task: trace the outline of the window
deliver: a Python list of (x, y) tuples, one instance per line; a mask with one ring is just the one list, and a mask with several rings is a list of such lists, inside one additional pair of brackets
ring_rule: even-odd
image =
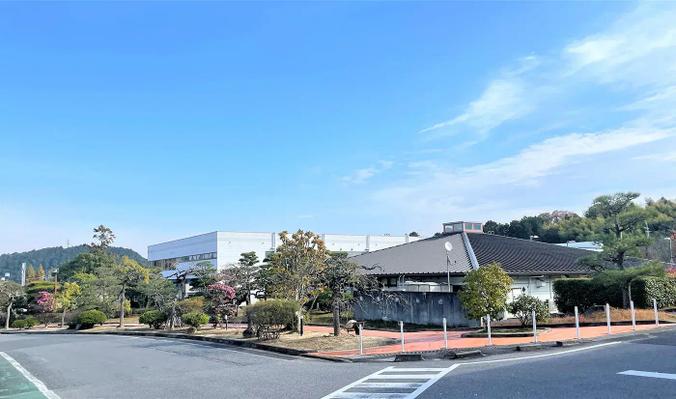
[(475, 223), (474, 226), (474, 230), (481, 231), (482, 229), (481, 224), (479, 223)]
[(473, 229), (473, 225), (470, 223), (465, 223), (465, 230), (471, 230)]

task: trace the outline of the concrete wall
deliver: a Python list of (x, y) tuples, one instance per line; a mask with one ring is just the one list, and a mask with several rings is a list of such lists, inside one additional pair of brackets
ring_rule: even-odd
[(475, 321), (468, 320), (458, 297), (453, 293), (429, 293), (397, 292), (396, 297), (398, 301), (391, 298), (386, 300), (384, 295), (379, 299), (365, 296), (361, 296), (354, 308), (355, 320), (380, 320), (401, 321), (405, 323), (427, 325), (442, 325), (442, 318), (446, 318), (449, 327), (456, 327), (472, 325), (476, 325)]

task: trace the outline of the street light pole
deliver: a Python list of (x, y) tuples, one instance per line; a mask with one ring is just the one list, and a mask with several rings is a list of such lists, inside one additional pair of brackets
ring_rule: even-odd
[(669, 253), (670, 265), (673, 266), (674, 264), (674, 259), (673, 242), (673, 238), (671, 237), (664, 237), (666, 238), (664, 239), (669, 241)]
[(446, 241), (444, 245), (444, 247), (446, 251), (446, 257), (447, 263), (446, 261), (447, 273), (447, 284), (449, 294), (451, 292), (450, 275), (450, 259), (449, 255), (453, 248), (453, 247), (450, 241)]

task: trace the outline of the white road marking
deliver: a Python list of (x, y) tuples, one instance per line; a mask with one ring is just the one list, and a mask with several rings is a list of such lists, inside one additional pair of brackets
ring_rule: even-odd
[(662, 379), (676, 380), (676, 374), (663, 373), (655, 372), (651, 372), (632, 370), (627, 370), (616, 374), (625, 375), (643, 377), (655, 378)]
[[(395, 399), (414, 399), (440, 379), (458, 367), (479, 364), (485, 364), (517, 361), (557, 356), (604, 347), (622, 343), (620, 342), (611, 342), (551, 353), (537, 355), (481, 361), (456, 363), (446, 368), (397, 368), (393, 366), (385, 368), (358, 380), (344, 387), (321, 398), (322, 399), (353, 399), (372, 398)], [(676, 375), (672, 375), (675, 380)]]
[(60, 399), (60, 397), (55, 393), (47, 388), (45, 384), (34, 376), (27, 370), (22, 366), (13, 358), (4, 352), (0, 352), (0, 356), (1, 356), (6, 360), (18, 371), (38, 389), (46, 398), (51, 399)]

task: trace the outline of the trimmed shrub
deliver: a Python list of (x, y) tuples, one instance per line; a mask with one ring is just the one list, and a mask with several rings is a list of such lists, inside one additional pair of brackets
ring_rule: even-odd
[(592, 279), (584, 278), (568, 278), (564, 279), (558, 279), (553, 282), (554, 296), (554, 301), (559, 311), (565, 313), (574, 313), (574, 306), (578, 306), (581, 312), (593, 306), (594, 305), (593, 286)]
[(29, 317), (25, 319), (19, 319), (15, 320), (11, 323), (10, 327), (20, 329), (29, 329), (37, 325), (39, 321), (32, 317)]
[(525, 326), (532, 323), (532, 311), (535, 310), (537, 322), (546, 322), (549, 318), (549, 308), (546, 302), (540, 300), (534, 296), (526, 295), (520, 295), (514, 302), (507, 304), (507, 310), (518, 318), (522, 326)]
[(92, 310), (88, 310), (81, 312), (78, 316), (77, 321), (81, 326), (81, 328), (92, 328), (96, 324), (102, 324), (108, 319), (106, 315), (102, 312), (98, 310), (94, 309)]
[(166, 322), (168, 318), (166, 314), (159, 310), (150, 310), (143, 313), (139, 318), (139, 322), (143, 324), (148, 324), (150, 328), (159, 329)]
[(257, 336), (262, 339), (276, 338), (282, 330), (289, 327), (293, 327), (296, 321), (296, 313), (299, 309), (298, 305), (295, 301), (281, 300), (266, 300), (246, 307), (246, 313), (253, 326)]
[(10, 326), (11, 328), (22, 329), (26, 328), (26, 321), (22, 319), (18, 319), (13, 321)]
[(654, 297), (657, 301), (658, 307), (663, 308), (672, 307), (676, 306), (676, 279), (668, 277), (645, 276), (637, 279), (632, 282), (632, 298), (638, 308), (649, 308), (653, 306), (652, 300)]
[(209, 323), (209, 317), (207, 314), (200, 312), (188, 312), (181, 317), (182, 321), (193, 329), (197, 330), (203, 325)]

